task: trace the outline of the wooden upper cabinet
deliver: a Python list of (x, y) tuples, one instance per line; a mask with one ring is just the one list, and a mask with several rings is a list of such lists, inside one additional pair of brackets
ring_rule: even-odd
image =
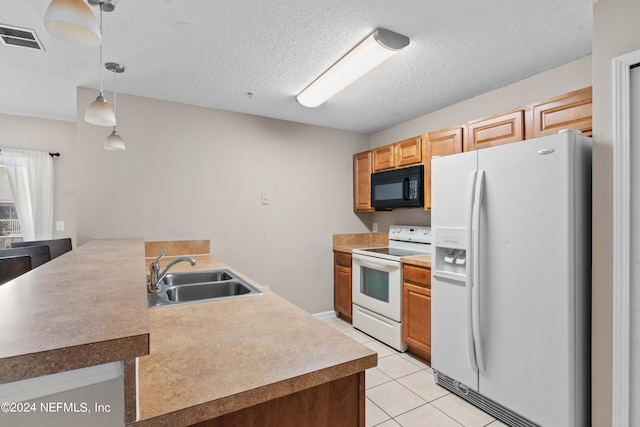
[(359, 153), (354, 155), (353, 162), (353, 169), (354, 175), (353, 179), (354, 193), (354, 212), (371, 212), (374, 210), (371, 206), (370, 197), (371, 199), (371, 183), (372, 161), (372, 152), (370, 151)]
[(431, 132), (425, 136), (423, 147), (425, 163), (424, 176), (424, 206), (425, 210), (431, 210), (431, 159), (434, 157), (450, 155), (462, 152), (463, 146), (463, 127), (454, 127), (447, 129)]
[(564, 129), (576, 129), (581, 130), (584, 135), (592, 136), (592, 87), (585, 88), (552, 98), (548, 100), (530, 105), (527, 110), (526, 131), (526, 139), (555, 134)]
[(398, 167), (403, 167), (421, 163), (422, 161), (422, 137), (415, 137), (393, 144), (396, 146), (397, 164)]
[(417, 136), (401, 141), (380, 147), (373, 150), (373, 172), (383, 171), (397, 168), (401, 168), (422, 163), (423, 156), (422, 149), (422, 136)]
[(467, 124), (468, 129), (464, 144), (464, 151), (468, 151), (520, 141), (525, 139), (524, 120), (524, 109), (472, 121)]
[(384, 146), (373, 150), (373, 172), (383, 171), (384, 170), (392, 169), (396, 166), (395, 159), (395, 145), (390, 145)]
[(371, 183), (370, 173), (406, 167), (417, 164), (424, 164), (424, 210), (431, 210), (431, 158), (490, 147), (558, 133), (562, 129), (577, 129), (587, 136), (592, 136), (592, 88), (589, 87), (525, 106), (504, 114), (495, 115), (469, 122), (465, 125), (432, 132), (380, 147), (354, 156), (354, 212), (373, 212), (370, 202)]

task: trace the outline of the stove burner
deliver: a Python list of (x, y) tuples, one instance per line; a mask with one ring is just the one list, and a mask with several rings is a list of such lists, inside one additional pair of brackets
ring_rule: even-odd
[(396, 248), (392, 247), (383, 247), (379, 248), (373, 248), (363, 249), (363, 251), (399, 257), (405, 257), (417, 255), (425, 255), (428, 253), (422, 252), (414, 251), (403, 249)]

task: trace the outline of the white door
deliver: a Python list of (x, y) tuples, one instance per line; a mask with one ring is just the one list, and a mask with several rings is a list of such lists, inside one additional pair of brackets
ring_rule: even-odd
[[(636, 142), (640, 137), (640, 124), (637, 119), (640, 115), (640, 67), (633, 67), (630, 72), (631, 122), (631, 157), (630, 164), (635, 166), (631, 166), (631, 189), (630, 214), (631, 218), (630, 243), (631, 260), (627, 261), (630, 266), (630, 283), (635, 285), (630, 289), (629, 316), (630, 320), (628, 325), (630, 345), (630, 376), (629, 380), (630, 388), (628, 402), (637, 402), (640, 397), (640, 295), (637, 285), (640, 281), (640, 263), (638, 263), (638, 254), (640, 254), (640, 228), (637, 222), (640, 215), (640, 173), (636, 166), (640, 160), (640, 151)], [(629, 407), (630, 411), (629, 417), (631, 425), (640, 425), (640, 405), (631, 403)]]
[(573, 342), (572, 327), (572, 268), (574, 264), (570, 254), (571, 229), (569, 221), (572, 196), (568, 191), (572, 166), (569, 162), (567, 136), (556, 135), (478, 151), (478, 170), (485, 170), (485, 199), (481, 210), (479, 259), (480, 327), (484, 365), (479, 378), (479, 392), (542, 426), (569, 426), (570, 402), (569, 380), (574, 374), (570, 369)]
[[(470, 360), (469, 334), (470, 334), (466, 286), (464, 281), (452, 280), (434, 275), (432, 269), (432, 342), (432, 367), (444, 374), (464, 384), (471, 389), (477, 390), (478, 375)], [(432, 159), (432, 182), (431, 187), (432, 201), (431, 222), (432, 230), (437, 234), (439, 229), (466, 228), (467, 214), (469, 176), (476, 171), (477, 156), (476, 151)], [(434, 242), (432, 252), (432, 258), (438, 249)]]

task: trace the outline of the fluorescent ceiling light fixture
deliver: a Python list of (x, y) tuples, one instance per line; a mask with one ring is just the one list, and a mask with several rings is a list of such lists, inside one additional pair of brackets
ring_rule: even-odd
[(355, 81), (397, 53), (409, 44), (410, 38), (385, 29), (379, 28), (371, 34), (313, 82), (296, 97), (297, 102), (306, 107), (312, 108), (317, 107)]
[(58, 39), (77, 46), (86, 47), (93, 47), (99, 44), (101, 37), (99, 25), (88, 4), (81, 0), (52, 0), (45, 13), (44, 20), (44, 27), (51, 35)]

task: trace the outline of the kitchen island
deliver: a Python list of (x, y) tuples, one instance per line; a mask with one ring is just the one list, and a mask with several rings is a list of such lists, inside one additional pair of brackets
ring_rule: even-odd
[[(102, 252), (103, 263), (86, 267), (94, 273), (84, 272), (93, 279), (91, 287), (100, 287), (100, 271), (106, 274), (106, 266), (114, 268), (124, 252), (130, 251), (136, 254), (131, 260), (130, 280), (135, 284), (129, 305), (136, 308), (132, 318), (142, 323), (141, 332), (148, 333), (148, 351), (139, 352), (135, 363), (128, 356), (120, 358), (125, 362), (125, 389), (127, 418), (134, 426), (183, 426), (190, 425), (213, 426), (270, 426), (299, 425), (364, 426), (364, 370), (377, 365), (376, 353), (327, 326), (304, 311), (210, 256), (196, 256), (197, 265), (193, 268), (187, 263), (178, 264), (173, 271), (222, 269), (227, 268), (262, 291), (260, 295), (148, 309), (140, 304), (141, 297), (146, 302), (144, 242), (135, 239), (119, 241), (95, 241), (88, 244), (92, 252)], [(50, 329), (48, 344), (52, 357), (65, 358), (66, 348), (55, 348), (58, 343), (67, 343), (56, 336), (56, 329)], [(34, 275), (43, 279), (41, 286), (55, 286), (56, 276), (42, 273)], [(30, 361), (30, 354), (20, 354), (20, 347), (12, 341), (14, 360)], [(42, 305), (37, 316), (45, 317), (58, 309), (53, 305), (47, 311)], [(64, 277), (64, 255), (56, 264), (56, 271)], [(0, 374), (8, 377), (9, 364), (0, 365)], [(82, 363), (88, 365), (94, 364), (93, 357), (87, 354)], [(122, 317), (115, 325), (131, 324)], [(80, 293), (90, 291), (78, 286), (73, 291)], [(8, 312), (18, 316), (16, 307)], [(112, 315), (116, 320), (119, 315), (116, 309)], [(83, 316), (91, 316), (89, 311), (82, 311)], [(65, 363), (56, 363), (63, 371)], [(59, 331), (64, 338), (69, 332)], [(77, 251), (88, 250), (82, 245)], [(130, 315), (126, 310), (121, 316)]]
[(145, 282), (144, 243), (141, 239), (94, 240), (0, 286), (0, 384), (107, 363), (133, 359), (149, 353), (149, 328), (145, 294), (138, 284)]

